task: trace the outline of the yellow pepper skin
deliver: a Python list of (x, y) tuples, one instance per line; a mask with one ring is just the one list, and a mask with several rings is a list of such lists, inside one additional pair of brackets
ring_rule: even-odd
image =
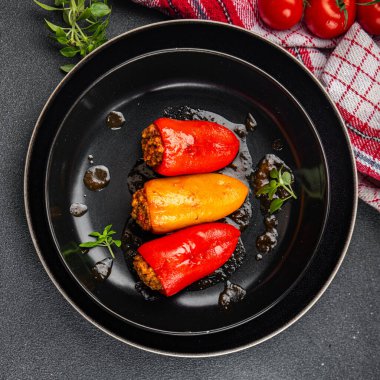
[(212, 173), (208, 174), (200, 174), (166, 178), (162, 178), (151, 180), (145, 183), (144, 188), (145, 195), (149, 217), (150, 230), (154, 233), (161, 234), (180, 229), (188, 226), (215, 221), (220, 219), (230, 214), (239, 208), (243, 203), (248, 193), (248, 187), (243, 183), (237, 179), (221, 174)]

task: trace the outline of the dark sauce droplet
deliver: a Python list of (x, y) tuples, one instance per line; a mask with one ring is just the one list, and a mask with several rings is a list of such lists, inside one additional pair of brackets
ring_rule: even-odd
[(278, 233), (276, 228), (272, 228), (271, 229), (267, 229), (265, 233), (261, 235), (258, 236), (256, 240), (256, 246), (258, 251), (262, 253), (267, 253), (273, 249), (277, 244)]
[(152, 290), (141, 281), (140, 281), (135, 284), (135, 288), (138, 293), (143, 296), (143, 298), (147, 301), (154, 301), (158, 299), (159, 298), (157, 292), (155, 292)]
[(257, 122), (256, 121), (252, 115), (253, 114), (249, 113), (247, 115), (245, 124), (247, 131), (255, 131), (257, 126)]
[(243, 127), (242, 127), (238, 126), (240, 127), (236, 127), (232, 130), (241, 138), (242, 138), (246, 137), (248, 133), (248, 129)]
[(70, 207), (70, 212), (73, 216), (77, 217), (81, 217), (82, 216), (88, 211), (88, 207), (86, 205), (79, 203), (72, 203)]
[(145, 163), (143, 159), (138, 159), (135, 164), (129, 173), (127, 178), (127, 182), (128, 188), (131, 194), (144, 187), (145, 182), (152, 179), (158, 178), (158, 175), (149, 167)]
[(279, 139), (277, 139), (272, 142), (272, 149), (277, 151), (281, 151), (284, 147), (283, 142)]
[(109, 128), (113, 130), (115, 130), (120, 129), (123, 124), (125, 123), (125, 119), (123, 114), (121, 112), (117, 111), (112, 111), (107, 115), (106, 119), (106, 123)]
[(91, 272), (93, 277), (96, 281), (101, 282), (105, 281), (109, 276), (111, 272), (113, 264), (113, 260), (111, 258), (107, 258), (98, 262), (91, 268)]
[(243, 288), (238, 285), (234, 284), (227, 280), (226, 283), (225, 288), (221, 294), (219, 296), (219, 306), (225, 310), (228, 310), (231, 306), (232, 303), (236, 303), (239, 302), (245, 298), (246, 292)]
[(110, 174), (108, 168), (102, 165), (96, 165), (98, 166), (93, 166), (89, 168), (86, 172), (84, 176), (83, 181), (85, 185), (89, 190), (96, 191), (100, 191), (108, 185), (110, 181)]

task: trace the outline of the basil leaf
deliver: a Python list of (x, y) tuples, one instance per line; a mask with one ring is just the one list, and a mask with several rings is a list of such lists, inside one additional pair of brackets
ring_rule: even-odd
[(63, 56), (68, 57), (74, 57), (79, 51), (80, 50), (74, 47), (69, 47), (71, 46), (67, 47), (66, 47), (60, 50), (60, 52)]
[(100, 18), (105, 16), (111, 13), (111, 9), (106, 4), (102, 3), (93, 3), (90, 8), (91, 10), (92, 15), (96, 18)]
[(90, 8), (86, 8), (81, 14), (78, 18), (78, 22), (80, 20), (89, 19), (92, 14), (92, 12)]
[(46, 19), (44, 19), (45, 22), (47, 26), (51, 31), (55, 32), (59, 29), (61, 29), (61, 27), (50, 22)]

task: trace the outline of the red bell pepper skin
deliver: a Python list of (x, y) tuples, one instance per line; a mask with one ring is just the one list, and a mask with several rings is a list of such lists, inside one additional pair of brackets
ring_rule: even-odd
[(237, 154), (239, 149), (239, 141), (233, 132), (232, 132), (225, 127), (213, 122), (203, 121), (184, 121), (165, 118), (160, 118), (153, 123), (159, 131), (165, 148), (162, 162), (158, 166), (154, 168), (157, 173), (166, 176), (174, 176), (186, 174), (209, 173), (220, 169), (226, 166), (232, 162)]
[(230, 258), (236, 247), (241, 232), (236, 228), (228, 224), (220, 223), (208, 223), (187, 228), (161, 238), (153, 240), (142, 245), (138, 248), (138, 252), (152, 268), (162, 285), (162, 293), (167, 296), (172, 296), (194, 282), (210, 274), (220, 267)]

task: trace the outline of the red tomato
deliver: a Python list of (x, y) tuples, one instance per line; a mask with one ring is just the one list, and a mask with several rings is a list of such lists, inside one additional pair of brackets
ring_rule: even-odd
[[(380, 2), (372, 5), (358, 5), (357, 10), (358, 16), (358, 20), (361, 25), (369, 34), (380, 35)], [(371, 0), (359, 0), (358, 3), (366, 3)]]
[(295, 25), (301, 20), (303, 11), (303, 0), (258, 0), (258, 8), (261, 19), (270, 27), (274, 29), (281, 30), (289, 29)]
[[(308, 29), (318, 37), (328, 39), (336, 37), (348, 30), (355, 20), (356, 8), (355, 0), (309, 0), (309, 5), (306, 5), (305, 9), (304, 20)], [(346, 22), (344, 9), (345, 8), (347, 12), (347, 20)]]

